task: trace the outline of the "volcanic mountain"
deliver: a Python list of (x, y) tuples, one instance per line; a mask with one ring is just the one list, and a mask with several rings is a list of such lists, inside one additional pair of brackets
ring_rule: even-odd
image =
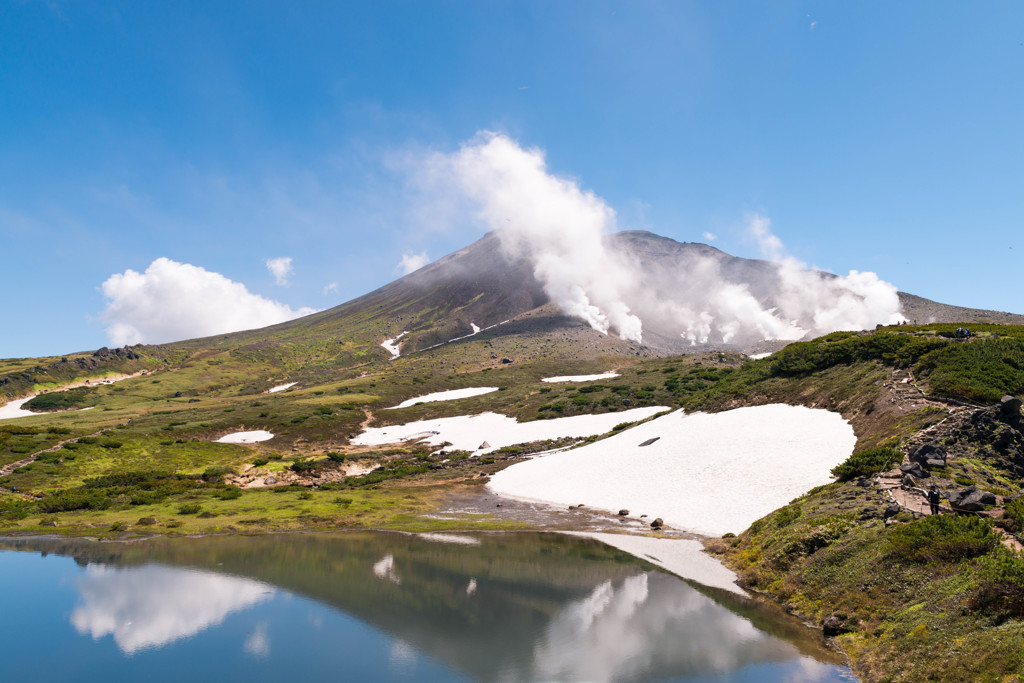
[[(218, 338), (232, 345), (262, 345), (276, 339), (330, 335), (377, 349), (372, 353), (384, 357), (389, 353), (379, 346), (380, 342), (400, 336), (401, 353), (405, 354), (473, 335), (483, 329), (490, 336), (528, 334), (574, 338), (574, 343), (595, 345), (610, 352), (647, 355), (660, 355), (719, 349), (741, 350), (756, 348), (760, 338), (692, 340), (684, 337), (685, 324), (661, 312), (652, 311), (652, 303), (680, 297), (682, 287), (717, 287), (725, 283), (748, 294), (765, 311), (774, 311), (783, 290), (779, 265), (769, 261), (735, 257), (706, 244), (680, 242), (645, 231), (625, 231), (605, 236), (605, 249), (627, 264), (634, 279), (627, 291), (647, 293), (626, 301), (643, 322), (642, 343), (618, 339), (613, 328), (607, 336), (589, 328), (584, 322), (565, 313), (546, 292), (528, 255), (511, 256), (496, 233), (491, 232), (472, 244), (372, 292), (331, 309), (265, 329), (236, 333)], [(898, 302), (903, 318), (920, 322), (987, 322), (1024, 323), (1024, 316), (941, 304), (899, 291)], [(825, 282), (836, 276), (818, 273)]]

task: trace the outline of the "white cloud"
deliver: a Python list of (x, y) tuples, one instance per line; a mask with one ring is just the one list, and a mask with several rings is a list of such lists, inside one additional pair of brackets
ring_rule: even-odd
[(139, 343), (161, 343), (268, 326), (313, 313), (315, 309), (304, 307), (296, 311), (284, 304), (250, 293), (243, 284), (197, 266), (181, 263), (165, 258), (158, 258), (142, 274), (130, 269), (110, 276), (102, 285), (102, 292), (110, 300), (101, 317), (108, 323), (107, 333), (111, 343), (116, 346)]
[(430, 262), (427, 252), (424, 251), (417, 254), (409, 252), (404, 253), (400, 262), (397, 267), (405, 275), (409, 274), (421, 268), (425, 265)]
[(717, 235), (708, 231), (704, 231), (702, 237), (709, 242), (717, 241)]
[(326, 295), (337, 292), (339, 286), (337, 282), (333, 282), (323, 287), (323, 294)]
[(292, 257), (276, 257), (278, 258), (267, 259), (265, 262), (268, 271), (274, 276), (276, 284), (283, 286), (288, 284), (288, 276), (293, 272)]

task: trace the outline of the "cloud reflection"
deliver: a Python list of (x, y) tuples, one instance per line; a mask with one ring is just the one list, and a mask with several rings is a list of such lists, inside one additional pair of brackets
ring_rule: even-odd
[[(256, 581), (206, 572), (154, 565), (126, 568), (115, 568), (91, 564), (77, 585), (81, 601), (71, 614), (70, 621), (79, 633), (91, 635), (95, 640), (110, 634), (121, 651), (130, 655), (142, 649), (160, 647), (220, 623), (230, 614), (270, 599), (276, 591), (272, 586)], [(259, 650), (259, 643), (253, 642), (253, 650)]]
[[(773, 661), (794, 661), (801, 658), (794, 647), (759, 630), (749, 621), (723, 609), (710, 599), (695, 591), (671, 590), (674, 578), (647, 572), (615, 584), (608, 582), (599, 585), (587, 597), (567, 605), (552, 621), (544, 634), (534, 646), (533, 678), (545, 680), (585, 680), (597, 683), (624, 680), (633, 680), (682, 671), (709, 673), (726, 673), (756, 662)], [(823, 671), (801, 671), (801, 680), (812, 679)]]

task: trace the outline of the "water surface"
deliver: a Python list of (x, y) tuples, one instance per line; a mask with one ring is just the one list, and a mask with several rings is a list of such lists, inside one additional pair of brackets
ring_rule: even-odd
[(233, 536), (106, 543), (51, 539), (8, 539), (0, 542), (0, 577), (5, 587), (0, 633), (0, 680), (80, 681), (279, 680), (289, 678), (370, 681), (832, 681), (853, 679), (810, 631), (762, 605), (718, 591), (694, 587), (631, 556), (590, 540), (547, 534), (417, 535), (368, 532), (247, 537)]

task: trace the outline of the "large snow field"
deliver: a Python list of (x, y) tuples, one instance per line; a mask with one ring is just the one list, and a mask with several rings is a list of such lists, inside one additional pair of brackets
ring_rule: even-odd
[(489, 486), (496, 494), (564, 505), (580, 503), (613, 511), (629, 508), (631, 516), (648, 515), (647, 521), (660, 516), (670, 526), (710, 535), (744, 531), (753, 522), (809, 490), (831, 480), (830, 470), (851, 454), (856, 440), (851, 426), (838, 414), (823, 410), (778, 404), (738, 409), (715, 414), (674, 412), (589, 445), (520, 462), (493, 475)]

